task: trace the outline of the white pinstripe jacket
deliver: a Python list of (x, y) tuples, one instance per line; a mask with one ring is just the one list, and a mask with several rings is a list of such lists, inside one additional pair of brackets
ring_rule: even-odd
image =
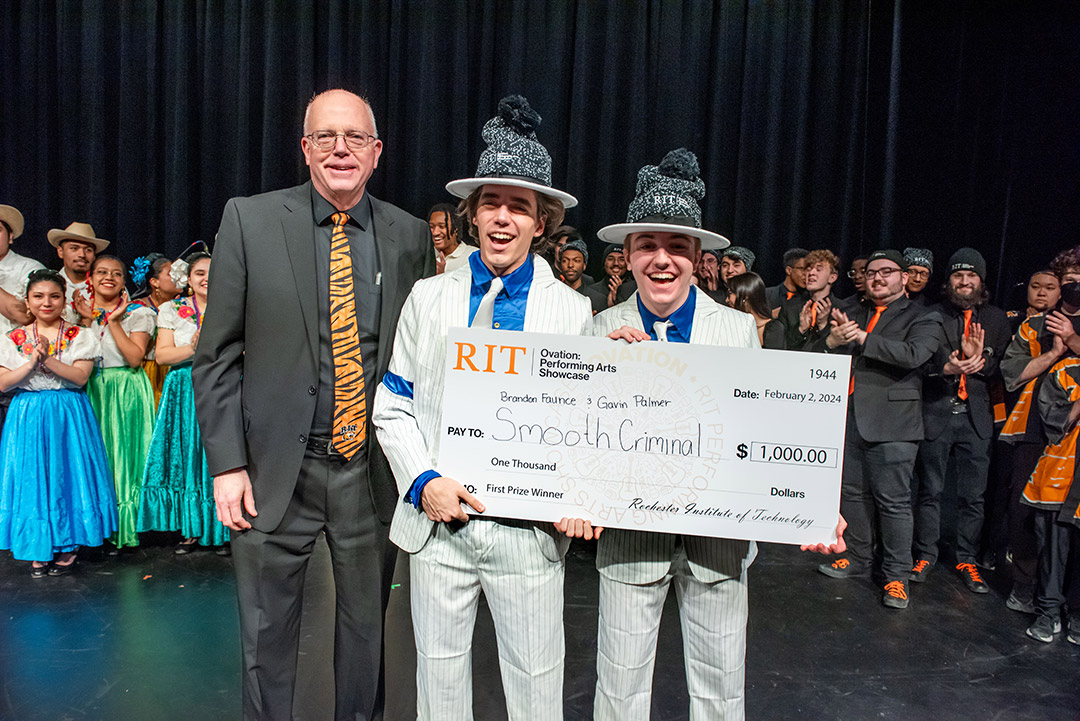
[[(472, 272), (467, 264), (453, 272), (418, 281), (406, 301), (398, 324), (389, 371), (414, 385), (412, 398), (396, 393), (381, 382), (375, 394), (372, 417), (378, 439), (390, 464), (401, 496), (391, 524), (390, 539), (406, 552), (414, 553), (422, 549), (436, 528), (423, 511), (409, 503), (407, 495), (416, 477), (436, 466), (440, 445), (447, 331), (450, 327), (468, 327)], [(534, 274), (527, 301), (523, 330), (530, 332), (582, 335), (589, 331), (592, 316), (590, 301), (554, 277), (546, 261), (532, 255)], [(549, 559), (556, 560), (565, 552), (569, 540), (555, 532), (551, 523), (537, 523), (534, 529), (542, 550)]]
[[(669, 534), (606, 528), (598, 541), (597, 566), (599, 573), (612, 580), (634, 584), (648, 584), (662, 579), (671, 567), (677, 536)], [(692, 292), (696, 293), (696, 303), (690, 340), (692, 344), (760, 348), (753, 316), (717, 304), (693, 285)], [(691, 570), (698, 580), (708, 583), (739, 577), (743, 569), (757, 555), (754, 542), (687, 535), (682, 537)], [(597, 315), (594, 319), (591, 335), (602, 337), (623, 326), (645, 330), (637, 305), (637, 292), (631, 298)]]

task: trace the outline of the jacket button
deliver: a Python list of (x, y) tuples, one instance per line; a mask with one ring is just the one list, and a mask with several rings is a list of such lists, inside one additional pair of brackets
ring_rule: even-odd
[(307, 439), (306, 435), (300, 433), (299, 437), (299, 441), (302, 443), (306, 443)]
[(317, 392), (317, 390), (316, 386), (312, 385), (311, 387), (310, 385), (308, 389), (309, 395), (315, 396)]

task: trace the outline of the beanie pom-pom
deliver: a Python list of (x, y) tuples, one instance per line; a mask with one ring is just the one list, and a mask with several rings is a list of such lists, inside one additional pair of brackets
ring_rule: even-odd
[(498, 116), (508, 125), (514, 128), (522, 134), (527, 135), (534, 132), (539, 126), (541, 122), (541, 116), (529, 105), (527, 100), (522, 95), (510, 95), (499, 101)]
[(685, 148), (669, 151), (658, 167), (660, 173), (668, 177), (686, 180), (693, 180), (699, 178), (700, 170), (696, 155), (691, 151)]

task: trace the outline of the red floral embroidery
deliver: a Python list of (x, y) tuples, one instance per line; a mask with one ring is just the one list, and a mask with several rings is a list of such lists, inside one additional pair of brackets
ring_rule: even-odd
[(30, 356), (33, 352), (34, 348), (34, 344), (31, 340), (26, 332), (24, 328), (17, 328), (8, 333), (8, 337), (14, 342), (19, 353), (25, 356)]
[(71, 326), (64, 332), (64, 337), (69, 341), (73, 340), (77, 336), (79, 332), (79, 328), (76, 326)]
[(189, 306), (181, 304), (177, 312), (180, 318), (187, 319), (193, 317), (195, 314), (194, 310)]

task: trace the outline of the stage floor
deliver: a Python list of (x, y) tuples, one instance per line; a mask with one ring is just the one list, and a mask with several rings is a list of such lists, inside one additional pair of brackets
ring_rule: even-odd
[[(885, 610), (869, 580), (832, 580), (813, 571), (818, 558), (789, 547), (764, 546), (750, 572), (750, 612), (746, 690), (748, 719), (820, 719), (1072, 721), (1080, 718), (1080, 648), (1059, 637), (1051, 645), (1030, 641), (1023, 633), (1031, 618), (1004, 608), (1009, 583), (1004, 568), (986, 575), (993, 592), (979, 597), (966, 591), (952, 572), (939, 567), (925, 584), (913, 585), (908, 611)], [(239, 718), (239, 652), (232, 561), (207, 552), (175, 557), (171, 545), (148, 545), (115, 558), (99, 555), (83, 561), (74, 576), (33, 580), (26, 565), (0, 553), (0, 718), (5, 721), (128, 720), (234, 721)], [(576, 542), (568, 556), (565, 618), (567, 642), (565, 714), (568, 721), (590, 718), (594, 685), (597, 583), (593, 547)], [(317, 721), (330, 718), (333, 680), (330, 672), (332, 588), (325, 543), (320, 543), (309, 572), (305, 603), (298, 719)], [(407, 602), (407, 572), (402, 561), (388, 619), (388, 721), (414, 718), (413, 649)], [(688, 719), (688, 705), (673, 592), (661, 627), (653, 701), (653, 721)], [(482, 607), (474, 647), (475, 717), (481, 721), (505, 719), (491, 619)]]

